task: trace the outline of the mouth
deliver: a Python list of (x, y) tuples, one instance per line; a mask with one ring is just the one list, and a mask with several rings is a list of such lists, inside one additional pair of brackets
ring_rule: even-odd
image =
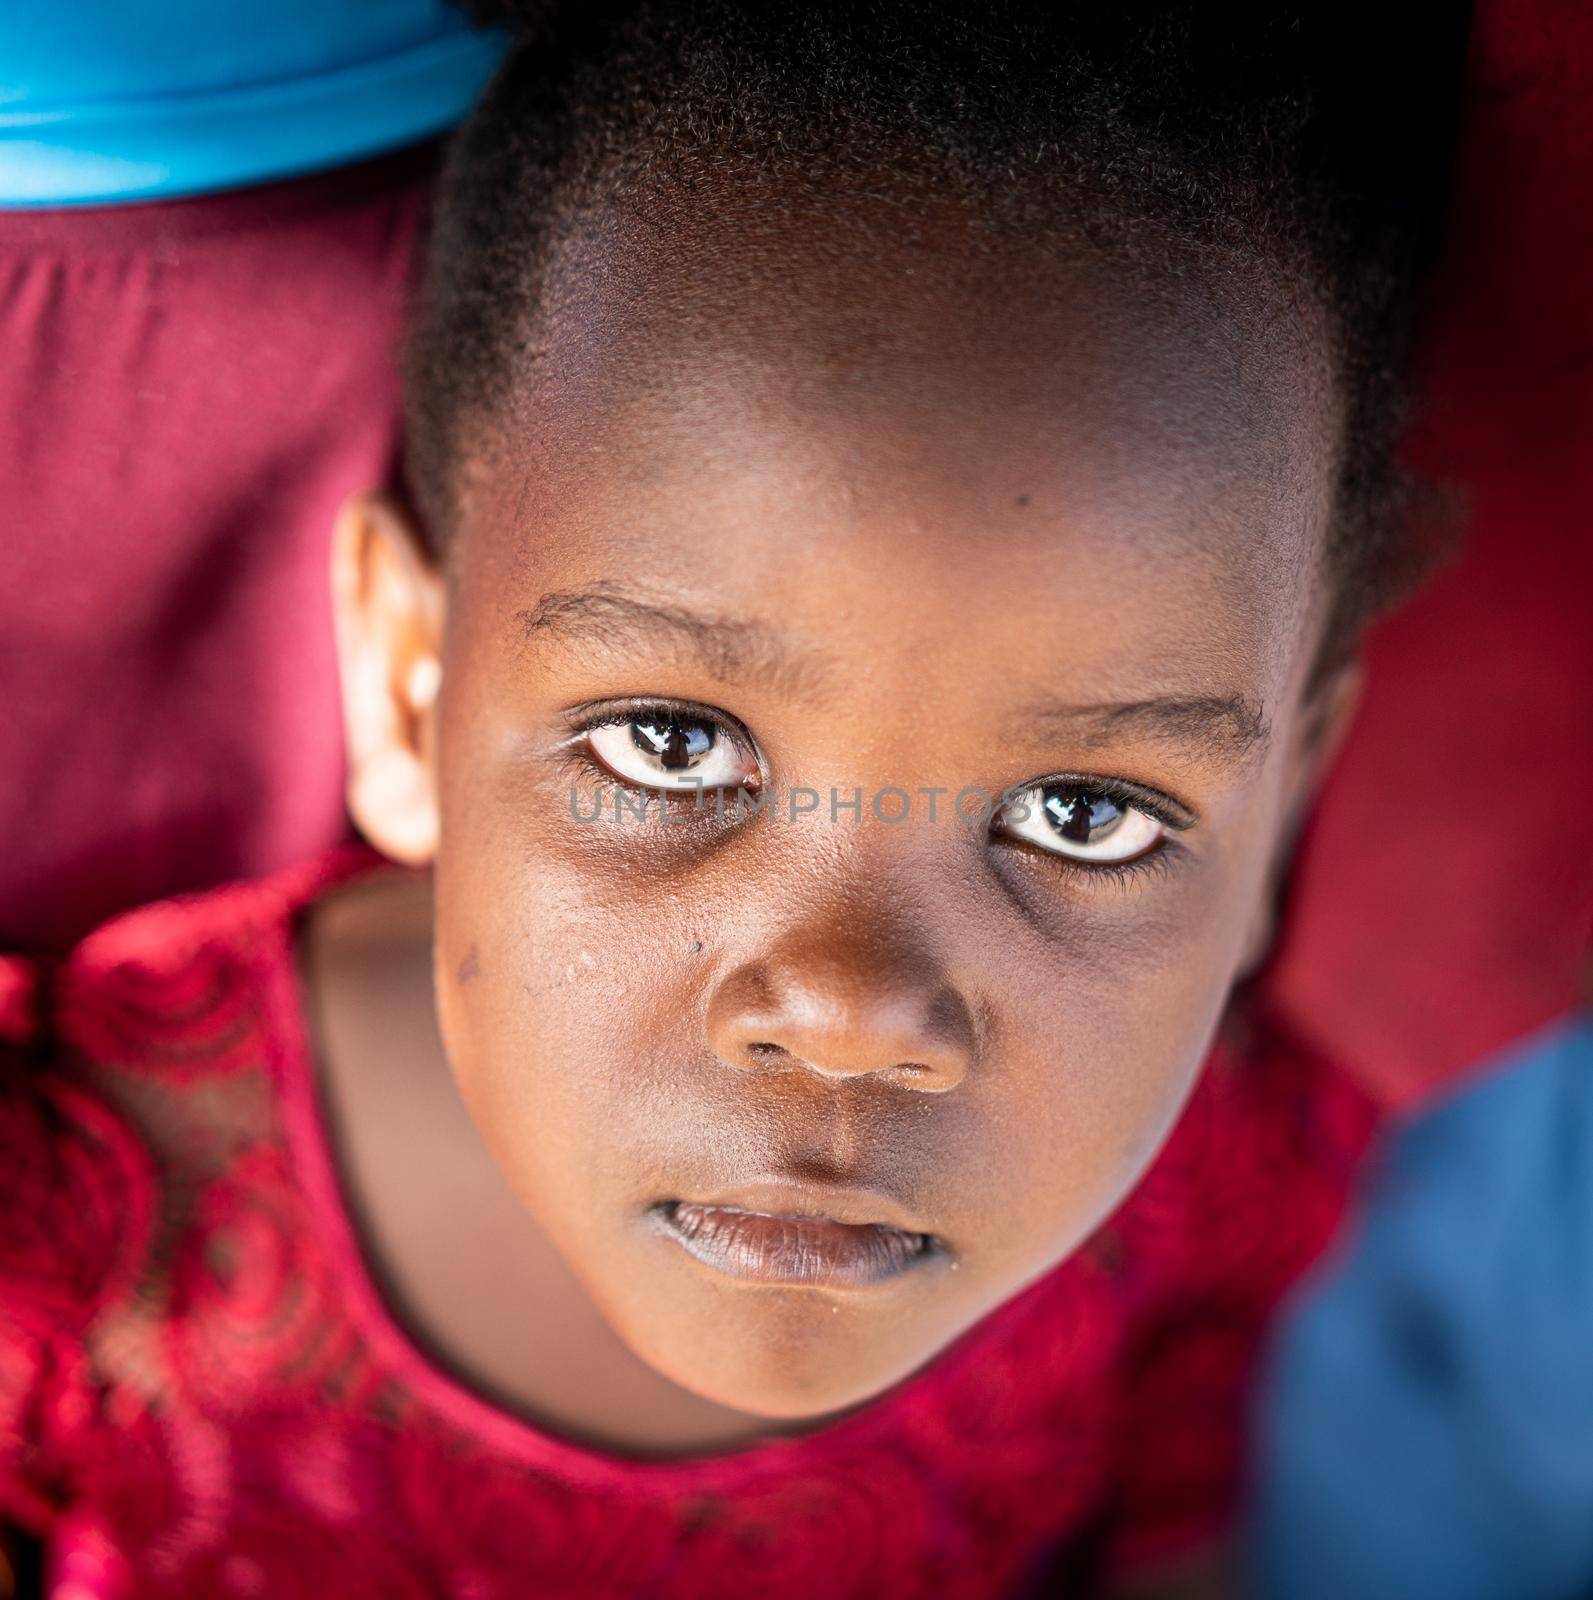
[(653, 1206), (650, 1212), (663, 1232), (696, 1260), (727, 1277), (761, 1285), (854, 1288), (874, 1286), (896, 1278), (938, 1256), (944, 1247), (936, 1235), (872, 1220), (843, 1220), (817, 1212), (714, 1201), (669, 1200)]

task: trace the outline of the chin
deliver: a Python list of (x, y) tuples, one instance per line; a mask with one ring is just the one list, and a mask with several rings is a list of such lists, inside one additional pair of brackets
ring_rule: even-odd
[(637, 1354), (673, 1382), (707, 1400), (749, 1415), (774, 1420), (815, 1420), (856, 1407), (887, 1391), (934, 1357), (951, 1338), (903, 1341), (912, 1324), (899, 1308), (861, 1305), (807, 1291), (784, 1291), (745, 1296), (759, 1303), (725, 1308), (681, 1327), (651, 1324), (632, 1337), (628, 1329), (619, 1330)]

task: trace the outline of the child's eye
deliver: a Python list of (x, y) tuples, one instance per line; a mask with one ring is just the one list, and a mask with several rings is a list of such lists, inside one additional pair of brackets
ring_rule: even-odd
[(659, 708), (591, 728), (584, 736), (588, 750), (616, 779), (658, 792), (755, 788), (759, 779), (759, 767), (730, 728), (706, 716)]
[(1038, 785), (1009, 795), (990, 823), (996, 831), (1020, 839), (1053, 853), (1086, 863), (1117, 866), (1146, 856), (1159, 847), (1167, 836), (1166, 825), (1126, 799), (1076, 781)]

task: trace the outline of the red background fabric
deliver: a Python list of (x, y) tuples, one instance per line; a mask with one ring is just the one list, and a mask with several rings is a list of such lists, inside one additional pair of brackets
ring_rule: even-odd
[(0, 838), (0, 949), (62, 946), (120, 908), (317, 855), (343, 834), (342, 749), (326, 572), (328, 532), (344, 494), (390, 476), (398, 436), (395, 358), (428, 160), (411, 155), (321, 179), (206, 199), (89, 211), (0, 212)]
[(1455, 201), (1428, 350), (1429, 412), (1410, 449), (1414, 462), (1468, 496), (1472, 514), (1465, 554), (1372, 637), (1365, 705), (1319, 809), (1299, 863), (1286, 939), (1269, 979), (1296, 1021), (1391, 1104), (1408, 1104), (1574, 1003), (1593, 928), (1593, 9), (1580, 0), (1496, 0), (1479, 6), (1473, 28)]
[[(124, 906), (307, 859), (342, 837), (341, 744), (324, 569), (327, 535), (342, 496), (390, 475), (397, 444), (396, 345), (412, 263), (427, 161), (414, 158), (237, 196), (92, 212), (0, 215), (0, 803), (0, 948), (57, 948)], [(1305, 843), (1281, 950), (1266, 979), (1302, 1029), (1391, 1103), (1409, 1102), (1573, 1002), (1593, 916), (1593, 12), (1575, 0), (1492, 0), (1474, 24), (1456, 208), (1429, 359), (1432, 407), (1412, 454), (1469, 493), (1475, 517), (1466, 556), (1373, 637), (1363, 714)]]

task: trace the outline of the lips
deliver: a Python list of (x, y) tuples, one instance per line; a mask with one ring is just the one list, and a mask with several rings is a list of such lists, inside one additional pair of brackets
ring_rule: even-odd
[(939, 1251), (936, 1236), (877, 1221), (843, 1221), (831, 1216), (755, 1209), (739, 1205), (678, 1200), (661, 1203), (652, 1210), (665, 1234), (697, 1260), (730, 1278), (767, 1285), (857, 1288), (881, 1284), (917, 1267)]

